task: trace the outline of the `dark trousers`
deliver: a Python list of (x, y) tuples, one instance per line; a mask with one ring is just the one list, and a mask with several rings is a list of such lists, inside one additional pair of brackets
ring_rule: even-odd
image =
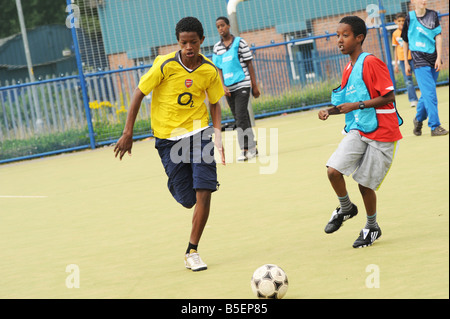
[(239, 144), (241, 150), (246, 149), (246, 150), (251, 149), (256, 147), (256, 144), (249, 114), (248, 109), (248, 105), (250, 94), (250, 88), (243, 88), (238, 90), (231, 92), (231, 96), (226, 96), (227, 101), (234, 117), (236, 124), (238, 136), (238, 140)]

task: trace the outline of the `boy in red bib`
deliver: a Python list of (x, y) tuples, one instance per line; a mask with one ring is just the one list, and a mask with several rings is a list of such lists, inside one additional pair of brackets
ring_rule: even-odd
[(346, 135), (327, 163), (327, 171), (330, 182), (338, 198), (340, 205), (332, 214), (331, 218), (325, 228), (325, 233), (332, 233), (338, 230), (344, 221), (353, 217), (358, 213), (357, 206), (350, 201), (343, 175), (348, 176), (352, 174), (353, 178), (358, 184), (365, 206), (368, 221), (353, 245), (354, 249), (369, 246), (381, 236), (381, 230), (376, 220), (377, 214), (377, 204), (376, 193), (387, 174), (390, 168), (397, 149), (397, 143), (402, 137), (399, 127), (402, 122), (395, 108), (395, 97), (393, 85), (386, 65), (373, 55), (363, 52), (362, 47), (367, 31), (365, 23), (361, 18), (354, 16), (343, 17), (338, 26), (337, 33), (338, 47), (343, 54), (349, 55), (351, 60), (344, 69), (341, 86), (333, 91), (332, 96), (333, 107), (319, 111), (319, 119), (324, 120), (328, 119), (329, 115), (340, 114), (345, 114), (345, 126), (344, 131)]

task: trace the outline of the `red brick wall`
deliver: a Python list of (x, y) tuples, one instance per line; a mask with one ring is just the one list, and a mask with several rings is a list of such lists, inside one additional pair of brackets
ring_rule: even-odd
[[(282, 61), (286, 56), (286, 47), (282, 45), (255, 51), (255, 61), (254, 66), (258, 76), (258, 83), (262, 90), (275, 84), (279, 87), (285, 86), (289, 88), (289, 67), (279, 68), (280, 64), (276, 64), (258, 63), (258, 54), (273, 57)], [(243, 32), (240, 36), (244, 38), (249, 45), (258, 47), (275, 43), (281, 43), (285, 41), (284, 36), (276, 32), (275, 27), (249, 32)], [(316, 36), (328, 33), (335, 33), (338, 22), (343, 17), (350, 14), (359, 16), (365, 20), (367, 16), (367, 11), (363, 11), (355, 12), (321, 18), (312, 21), (312, 34)], [(364, 51), (369, 52), (382, 59), (384, 53), (381, 48), (384, 47), (383, 39), (378, 33), (378, 29), (370, 29), (363, 45)], [(444, 64), (443, 68), (448, 70), (449, 64), (449, 17), (447, 16), (441, 19), (443, 42), (443, 59)], [(347, 61), (344, 57), (343, 59), (326, 61), (322, 62), (321, 65), (327, 78), (340, 73)], [(327, 39), (317, 39), (315, 44), (316, 48), (319, 52), (334, 52), (337, 56), (341, 53), (337, 50), (336, 38), (333, 36)], [(128, 59), (125, 53), (108, 56), (111, 69), (117, 69), (121, 64), (124, 68), (134, 66), (134, 61)], [(449, 4), (448, 0), (428, 0), (428, 8), (444, 13), (448, 13), (449, 9)], [(168, 46), (158, 48), (158, 54), (166, 54), (178, 49), (178, 43)], [(409, 4), (409, 10), (413, 9), (412, 4)]]
[[(134, 60), (128, 59), (126, 52), (117, 54), (109, 55), (108, 57), (110, 68), (110, 70), (116, 70), (120, 68), (120, 65), (123, 69), (133, 67), (135, 66)], [(128, 84), (128, 81), (124, 81), (122, 82), (119, 75), (116, 76), (117, 87), (119, 91), (123, 96), (123, 98), (127, 98), (127, 93), (129, 96), (137, 85), (132, 77), (130, 80), (131, 84)]]

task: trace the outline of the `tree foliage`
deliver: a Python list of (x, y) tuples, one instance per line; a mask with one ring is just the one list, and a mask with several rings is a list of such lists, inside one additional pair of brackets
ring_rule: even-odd
[[(22, 0), (21, 3), (26, 28), (31, 29), (41, 25), (54, 24), (65, 24), (65, 20), (67, 16), (66, 10), (66, 1), (62, 0)], [(15, 0), (0, 0), (0, 39), (20, 32), (20, 27), (17, 8)]]

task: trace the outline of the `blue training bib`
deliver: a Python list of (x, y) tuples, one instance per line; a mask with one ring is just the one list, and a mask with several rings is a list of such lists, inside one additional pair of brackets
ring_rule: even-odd
[(213, 62), (216, 66), (222, 70), (225, 85), (230, 86), (239, 82), (243, 81), (245, 78), (245, 74), (242, 68), (239, 58), (239, 51), (240, 37), (235, 37), (232, 44), (231, 48), (221, 55), (213, 54)]
[(431, 54), (435, 52), (436, 49), (435, 44), (435, 39), (436, 35), (440, 34), (442, 30), (440, 25), (434, 29), (430, 29), (421, 24), (417, 18), (415, 11), (409, 12), (410, 20), (410, 24), (408, 29), (409, 49), (412, 51), (417, 51)]
[[(365, 58), (370, 54), (365, 52), (361, 53), (352, 69), (351, 73), (346, 85), (343, 88), (340, 86), (332, 91), (331, 101), (332, 105), (337, 106), (344, 103), (349, 103), (370, 100), (371, 98), (363, 79), (363, 65)], [(360, 130), (365, 133), (369, 133), (375, 131), (378, 127), (378, 122), (375, 108), (368, 108), (366, 109), (358, 109), (345, 114), (345, 122), (346, 124), (344, 130), (347, 132), (354, 129)]]

